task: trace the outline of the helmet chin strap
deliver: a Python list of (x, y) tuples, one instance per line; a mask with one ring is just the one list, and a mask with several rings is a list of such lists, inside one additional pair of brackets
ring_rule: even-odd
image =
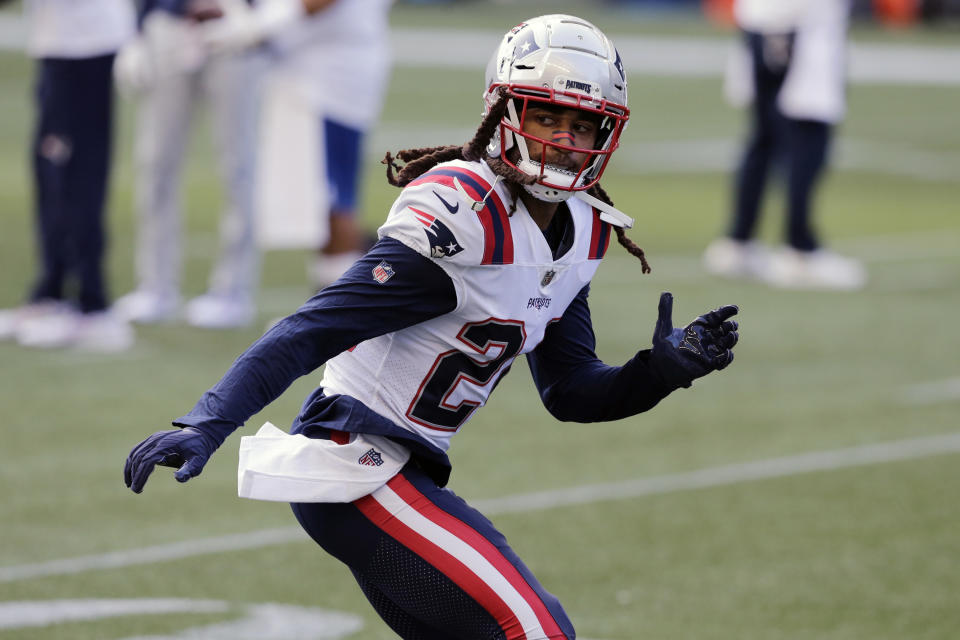
[[(526, 184), (522, 187), (532, 196), (542, 201), (549, 202), (564, 202), (574, 194), (571, 190), (548, 186), (538, 182)], [(528, 175), (542, 175), (548, 178), (550, 182), (560, 183), (568, 177), (552, 169), (548, 166), (544, 166), (537, 162), (521, 159), (517, 164), (518, 169)], [(571, 176), (570, 181), (572, 186), (573, 180)]]
[(634, 221), (633, 219), (617, 209), (584, 191), (573, 192), (573, 196), (595, 208), (600, 212), (600, 219), (618, 227), (629, 229), (633, 227)]

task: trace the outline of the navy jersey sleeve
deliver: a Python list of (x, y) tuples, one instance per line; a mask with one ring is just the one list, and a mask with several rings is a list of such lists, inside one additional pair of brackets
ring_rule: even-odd
[(649, 364), (649, 350), (642, 350), (622, 366), (611, 366), (602, 362), (595, 353), (596, 341), (587, 300), (590, 285), (582, 289), (558, 321), (548, 327), (544, 341), (527, 355), (528, 364), (544, 405), (553, 416), (562, 421), (589, 422), (614, 420), (634, 415), (652, 408), (672, 391)]
[(386, 238), (381, 240), (337, 281), (320, 292), (269, 330), (237, 359), (219, 382), (204, 394), (190, 413), (174, 421), (177, 426), (192, 426), (209, 431), (223, 438), (280, 395), (295, 380), (319, 367), (331, 358), (367, 339), (405, 328), (453, 310), (457, 302), (453, 283), (440, 266), (394, 239)]

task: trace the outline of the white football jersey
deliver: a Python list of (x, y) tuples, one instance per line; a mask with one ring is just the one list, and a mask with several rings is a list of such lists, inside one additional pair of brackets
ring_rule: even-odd
[(768, 34), (777, 33), (785, 33), (801, 29), (813, 28), (822, 24), (835, 24), (838, 20), (844, 22), (850, 9), (850, 0), (737, 0), (734, 4), (734, 14), (737, 24), (745, 30)]
[(28, 51), (32, 56), (40, 58), (82, 58), (98, 56), (117, 52), (136, 32), (135, 7), (131, 0), (26, 0), (24, 7), (29, 23)]
[[(355, 397), (371, 409), (447, 451), (453, 434), (485, 403), (496, 384), (518, 355), (531, 351), (543, 340), (546, 327), (560, 316), (594, 274), (608, 246), (613, 230), (590, 206), (573, 197), (567, 201), (575, 231), (573, 246), (556, 261), (540, 228), (519, 201), (514, 215), (508, 216), (510, 194), (485, 163), (458, 161), (439, 164), (406, 187), (394, 204), (378, 235), (395, 239), (437, 263), (450, 277), (456, 290), (457, 306), (453, 311), (405, 329), (370, 339), (328, 361), (321, 384), (328, 394), (339, 393)], [(382, 262), (374, 271), (374, 278), (392, 278), (393, 266)]]
[(392, 0), (340, 0), (322, 11), (305, 17), (272, 39), (271, 47), (274, 72), (290, 76), (296, 80), (301, 94), (327, 117), (357, 129), (366, 130), (374, 125), (381, 111), (391, 64), (389, 17)]

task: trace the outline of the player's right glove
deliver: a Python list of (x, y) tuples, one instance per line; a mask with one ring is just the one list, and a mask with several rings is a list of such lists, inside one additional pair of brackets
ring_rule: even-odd
[(141, 493), (155, 465), (178, 468), (174, 475), (177, 481), (184, 482), (199, 475), (210, 457), (223, 441), (216, 436), (193, 427), (187, 428), (159, 431), (146, 438), (134, 448), (128, 456), (124, 468), (125, 485), (136, 493)]
[(661, 293), (650, 359), (651, 363), (659, 372), (664, 383), (671, 389), (691, 386), (694, 379), (704, 376), (713, 371), (725, 368), (733, 361), (734, 355), (732, 349), (738, 341), (738, 322), (729, 319), (739, 311), (736, 305), (727, 305), (700, 316), (683, 328), (674, 328), (672, 322), (673, 297), (670, 292)]

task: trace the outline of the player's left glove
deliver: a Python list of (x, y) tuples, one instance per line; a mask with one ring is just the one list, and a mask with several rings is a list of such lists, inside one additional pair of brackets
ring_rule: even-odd
[(269, 0), (250, 7), (245, 0), (221, 0), (222, 17), (204, 22), (201, 26), (202, 38), (209, 53), (214, 54), (234, 53), (257, 45), (280, 33), (305, 15), (306, 11), (302, 0)]
[(199, 475), (212, 454), (222, 443), (216, 436), (192, 427), (187, 428), (159, 431), (146, 438), (134, 448), (128, 456), (124, 468), (125, 485), (136, 493), (141, 493), (155, 465), (178, 468), (174, 475), (177, 481), (184, 482)]
[(672, 321), (673, 298), (671, 293), (665, 292), (661, 294), (650, 359), (659, 372), (665, 384), (672, 389), (691, 386), (693, 380), (728, 366), (733, 360), (734, 355), (732, 349), (738, 341), (738, 322), (729, 319), (739, 311), (736, 305), (727, 305), (700, 316), (687, 326), (674, 329)]

